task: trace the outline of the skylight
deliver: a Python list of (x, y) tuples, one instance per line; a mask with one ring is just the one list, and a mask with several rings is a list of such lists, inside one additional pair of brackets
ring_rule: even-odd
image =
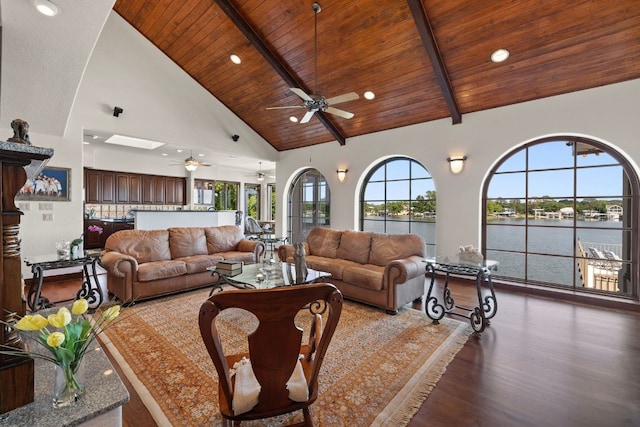
[(141, 149), (152, 150), (165, 145), (165, 143), (161, 142), (143, 139), (125, 136), (115, 134), (110, 137), (104, 141), (106, 143), (125, 146), (137, 148)]

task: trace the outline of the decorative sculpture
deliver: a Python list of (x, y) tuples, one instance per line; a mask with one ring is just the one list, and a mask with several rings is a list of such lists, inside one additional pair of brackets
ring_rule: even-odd
[(465, 246), (460, 246), (458, 256), (461, 262), (473, 263), (477, 264), (482, 263), (483, 259), (483, 255), (481, 254), (479, 250), (474, 248), (473, 245), (467, 245)]
[(306, 265), (305, 254), (306, 256), (305, 246), (303, 242), (294, 243), (294, 261), (296, 277), (296, 283), (300, 283), (304, 282), (308, 274), (308, 270)]
[(20, 119), (16, 119), (11, 122), (11, 126), (14, 132), (14, 136), (6, 140), (9, 142), (19, 143), (31, 145), (28, 134), (29, 128), (29, 124), (24, 120)]

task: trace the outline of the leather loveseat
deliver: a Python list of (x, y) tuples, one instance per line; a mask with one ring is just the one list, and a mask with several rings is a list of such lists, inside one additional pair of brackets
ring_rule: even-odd
[[(408, 303), (421, 298), (425, 290), (425, 262), (424, 264), (425, 243), (422, 237), (414, 234), (387, 234), (346, 230), (342, 231), (324, 228), (314, 228), (309, 233), (305, 242), (306, 264), (310, 268), (331, 273), (331, 278), (326, 280), (336, 285), (346, 298), (359, 301), (385, 309), (389, 314), (395, 314), (399, 308)], [(293, 262), (294, 247), (290, 245), (281, 245), (278, 250), (279, 259)]]
[(214, 227), (178, 227), (165, 230), (124, 230), (114, 233), (107, 239), (100, 264), (107, 270), (107, 287), (110, 294), (125, 302), (130, 302), (204, 286), (213, 283), (212, 274), (205, 268), (216, 265), (219, 260), (228, 260), (256, 263), (264, 253), (265, 248), (262, 242), (245, 239), (243, 232), (238, 227), (230, 225)]

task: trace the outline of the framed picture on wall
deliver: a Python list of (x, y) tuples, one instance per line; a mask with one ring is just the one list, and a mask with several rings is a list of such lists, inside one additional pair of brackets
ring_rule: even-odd
[(28, 179), (16, 196), (16, 200), (31, 201), (39, 201), (43, 200), (50, 201), (70, 201), (70, 190), (71, 176), (70, 178), (71, 169), (67, 168), (49, 167), (45, 167), (34, 179)]

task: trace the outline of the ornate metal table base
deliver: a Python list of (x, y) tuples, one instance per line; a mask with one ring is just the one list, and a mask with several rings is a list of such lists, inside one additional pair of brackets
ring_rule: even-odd
[[(496, 269), (498, 264), (494, 261), (485, 261), (480, 264), (451, 263), (446, 260), (441, 262), (435, 259), (425, 260), (427, 273), (431, 272), (431, 279), (425, 302), (425, 312), (436, 324), (447, 314), (468, 318), (474, 331), (481, 334), (497, 312), (497, 302), (492, 282), (491, 271)], [(478, 302), (478, 306), (470, 307), (456, 305), (449, 286), (449, 280), (450, 274), (455, 274), (467, 276), (475, 276)], [(443, 292), (443, 304), (439, 303), (438, 298), (432, 294), (434, 290), (436, 271), (445, 272), (445, 282)], [(483, 297), (482, 284), (486, 281), (488, 286), (489, 294)], [(455, 311), (456, 309), (464, 312)]]
[(103, 296), (100, 288), (96, 271), (96, 265), (100, 258), (100, 254), (86, 253), (84, 257), (73, 259), (74, 258), (55, 259), (55, 255), (29, 258), (25, 259), (25, 263), (30, 266), (33, 276), (27, 297), (27, 303), (29, 308), (32, 312), (53, 306), (48, 299), (42, 295), (43, 274), (45, 270), (49, 270), (73, 267), (82, 266), (83, 270), (83, 283), (76, 295), (76, 299), (84, 298), (88, 301), (90, 308), (96, 308), (102, 304), (103, 300)]

